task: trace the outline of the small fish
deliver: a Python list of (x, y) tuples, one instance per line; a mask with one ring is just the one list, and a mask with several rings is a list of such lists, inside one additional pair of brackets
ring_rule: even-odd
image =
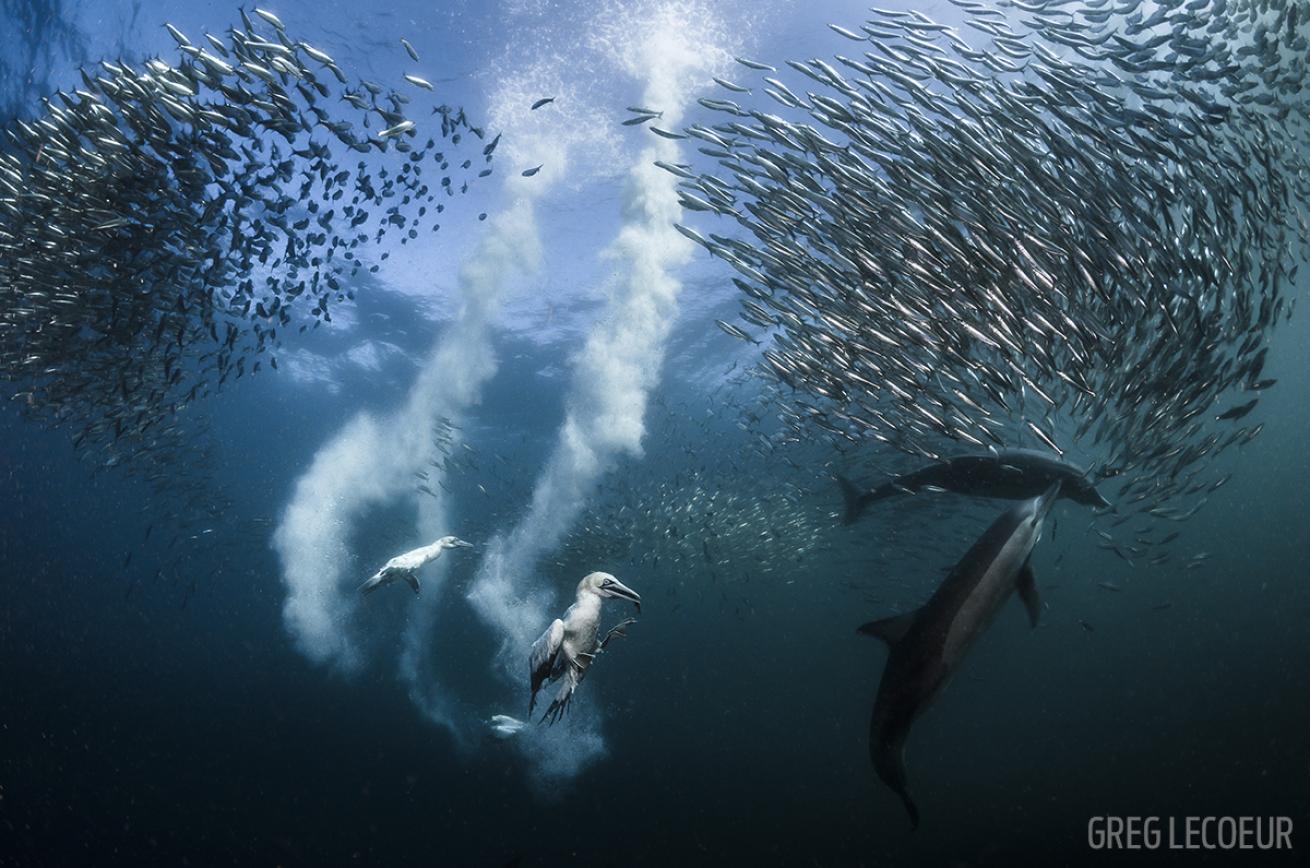
[(302, 41), (299, 46), (313, 59), (323, 64), (330, 66), (335, 65), (335, 62), (331, 56), (324, 52)]
[(177, 28), (170, 23), (165, 23), (165, 27), (173, 38), (177, 42), (179, 46), (190, 46), (191, 44), (188, 38)]
[(281, 20), (274, 14), (257, 7), (253, 10), (256, 14), (280, 31), (285, 30), (285, 26)]
[(531, 177), (536, 175), (540, 171), (544, 164), (521, 171), (521, 177)]
[(540, 98), (532, 104), (530, 110), (536, 110), (555, 101), (555, 97)]
[(696, 177), (690, 170), (689, 166), (678, 164), (672, 164), (656, 160), (654, 165), (679, 177), (686, 179), (691, 179)]
[(407, 39), (402, 37), (400, 41), (408, 54), (413, 61), (418, 62), (420, 59), (418, 54), (411, 43)]
[(1026, 420), (1025, 424), (1041, 441), (1058, 455), (1063, 457), (1064, 451), (1055, 442), (1053, 438), (1030, 420)]
[(828, 27), (838, 34), (854, 41), (861, 42), (868, 41), (864, 35), (856, 33), (838, 25), (828, 23)]
[(654, 126), (647, 128), (652, 132), (666, 139), (676, 140), (687, 139), (686, 135), (670, 132)]
[(1216, 416), (1216, 421), (1234, 420), (1238, 420), (1246, 416), (1254, 409), (1258, 402), (1258, 397), (1245, 403), (1233, 407)]
[(749, 88), (741, 86), (727, 80), (716, 77), (713, 77), (713, 81), (720, 86), (732, 92), (737, 93), (749, 94), (751, 92)]
[(747, 333), (736, 325), (720, 320), (715, 319), (715, 323), (725, 334), (745, 341), (758, 346), (761, 342), (753, 338)]
[(430, 91), (434, 91), (434, 86), (427, 80), (415, 75), (406, 73), (403, 77), (410, 83)]
[(389, 138), (413, 130), (416, 124), (412, 121), (406, 120), (398, 124), (382, 131), (378, 134), (379, 138)]

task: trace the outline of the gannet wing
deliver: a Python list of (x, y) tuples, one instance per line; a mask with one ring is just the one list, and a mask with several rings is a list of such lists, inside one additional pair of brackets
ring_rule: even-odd
[(562, 646), (565, 631), (563, 621), (557, 618), (534, 643), (530, 655), (530, 671), (531, 693), (529, 708), (530, 715), (535, 704), (535, 697), (542, 684), (549, 679), (555, 667)]
[(399, 569), (389, 564), (381, 569), (372, 577), (360, 586), (359, 590), (365, 594), (370, 593), (383, 585), (398, 579), (404, 580), (412, 589), (416, 595), (420, 593), (420, 586), (416, 575), (409, 569)]
[(412, 569), (421, 564), (414, 563), (418, 560), (413, 551), (395, 556), (388, 561), (384, 568), (389, 570), (394, 569)]

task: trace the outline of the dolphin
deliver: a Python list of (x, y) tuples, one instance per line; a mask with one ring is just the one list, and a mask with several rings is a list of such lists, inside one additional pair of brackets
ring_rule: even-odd
[(1033, 626), (1037, 624), (1041, 605), (1028, 559), (1040, 536), (1044, 520), (1059, 495), (1061, 484), (1058, 480), (1038, 497), (1017, 504), (999, 516), (966, 553), (927, 602), (917, 610), (862, 625), (857, 632), (883, 639), (891, 648), (877, 692), (870, 725), (869, 747), (872, 763), (880, 779), (902, 798), (914, 827), (918, 827), (919, 811), (908, 791), (903, 751), (911, 725), (943, 688), (974, 642), (984, 633), (1012, 592), (1017, 590)]
[(1074, 464), (1035, 450), (1006, 449), (985, 453), (956, 456), (894, 478), (872, 489), (864, 490), (839, 474), (836, 478), (842, 490), (845, 505), (843, 523), (851, 524), (873, 503), (898, 494), (913, 493), (930, 486), (966, 495), (1010, 499), (1034, 498), (1057, 480), (1062, 483), (1062, 496), (1082, 504), (1097, 507), (1107, 507), (1111, 505), (1095, 488), (1088, 472)]

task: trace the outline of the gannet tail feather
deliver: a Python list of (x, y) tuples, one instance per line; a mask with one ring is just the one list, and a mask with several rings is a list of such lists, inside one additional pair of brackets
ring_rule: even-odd
[(413, 571), (393, 568), (384, 568), (361, 585), (358, 590), (365, 595), (370, 594), (385, 584), (398, 579), (404, 580), (412, 589), (417, 596), (421, 590), (417, 576)]
[(575, 691), (581, 680), (583, 670), (575, 664), (568, 666), (561, 679), (560, 687), (550, 705), (538, 723), (548, 722), (552, 725), (562, 719), (568, 709)]
[(384, 571), (380, 571), (359, 586), (358, 590), (365, 595), (370, 594), (382, 585), (385, 579)]

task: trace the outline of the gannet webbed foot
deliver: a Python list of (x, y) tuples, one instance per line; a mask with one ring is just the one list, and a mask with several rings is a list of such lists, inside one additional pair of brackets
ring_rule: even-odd
[(625, 628), (637, 622), (637, 618), (627, 618), (612, 627), (602, 639), (597, 644), (597, 652), (603, 650), (611, 639), (619, 637), (623, 637), (627, 635)]

